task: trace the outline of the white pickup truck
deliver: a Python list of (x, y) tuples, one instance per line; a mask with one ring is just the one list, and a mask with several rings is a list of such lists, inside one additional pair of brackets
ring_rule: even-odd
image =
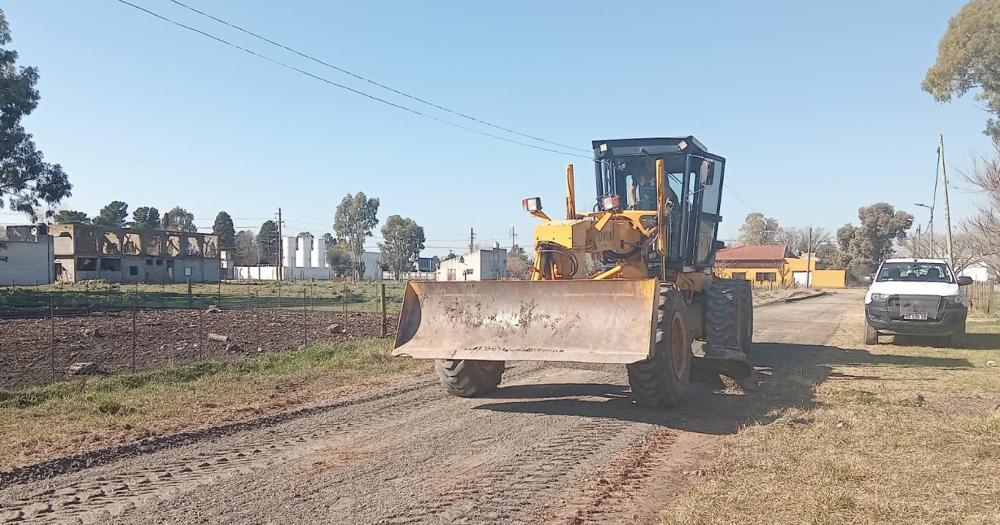
[(968, 302), (960, 286), (972, 284), (972, 279), (965, 276), (956, 277), (948, 262), (940, 259), (887, 259), (880, 264), (865, 297), (866, 322), (865, 327), (865, 344), (878, 344), (878, 335), (909, 335), (950, 337), (952, 346), (960, 347), (965, 334)]

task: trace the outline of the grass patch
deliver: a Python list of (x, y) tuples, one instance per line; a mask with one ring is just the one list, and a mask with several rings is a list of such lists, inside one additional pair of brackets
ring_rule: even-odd
[(714, 465), (671, 503), (664, 513), (666, 523), (703, 524), (754, 523), (1000, 523), (1000, 388), (1000, 367), (987, 366), (988, 361), (1000, 362), (1000, 324), (971, 322), (968, 329), (977, 335), (975, 348), (959, 349), (910, 340), (898, 344), (862, 345), (860, 309), (845, 316), (828, 346), (842, 349), (823, 352), (825, 361), (798, 363), (788, 369), (777, 368), (768, 389), (788, 389), (794, 380), (807, 382), (812, 394), (810, 401), (794, 408), (759, 408), (769, 415), (724, 440)]
[(83, 378), (19, 390), (0, 390), (0, 469), (114, 443), (182, 429), (221, 423), (278, 411), (366, 386), (386, 383), (428, 368), (427, 361), (390, 357), (390, 342), (382, 339), (361, 339), (337, 344), (317, 344), (300, 350), (266, 353), (250, 358), (222, 361), (210, 361), (152, 369), (135, 373)]

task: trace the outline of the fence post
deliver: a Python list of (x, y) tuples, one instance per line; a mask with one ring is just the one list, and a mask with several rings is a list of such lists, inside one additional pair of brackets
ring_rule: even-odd
[(343, 314), (343, 330), (347, 330), (347, 302), (348, 286), (345, 280), (344, 287), (342, 296)]
[(303, 315), (303, 345), (304, 347), (308, 345), (308, 335), (307, 312), (307, 290), (308, 289), (304, 288), (302, 293)]
[(137, 332), (137, 305), (138, 301), (137, 296), (133, 298), (132, 326), (131, 357), (131, 369), (133, 373), (136, 371), (136, 354)]
[(994, 285), (993, 281), (988, 281), (986, 288), (987, 295), (986, 306), (986, 313), (991, 315), (992, 306), (992, 302), (994, 290)]
[(54, 297), (50, 297), (50, 345), (50, 362), (52, 379), (54, 380), (56, 376), (55, 353), (55, 332), (54, 309)]
[(380, 283), (380, 295), (381, 317), (381, 337), (387, 337), (387, 329), (386, 325), (387, 321), (386, 310), (386, 288), (384, 283)]

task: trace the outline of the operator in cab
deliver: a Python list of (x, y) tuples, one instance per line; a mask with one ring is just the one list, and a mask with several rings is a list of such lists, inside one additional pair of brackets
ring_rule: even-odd
[[(655, 159), (646, 156), (638, 163), (631, 177), (632, 181), (630, 189), (630, 200), (632, 209), (645, 211), (656, 210), (656, 204), (657, 196), (655, 170)], [(666, 188), (666, 198), (668, 210), (678, 203), (675, 193), (668, 184)]]

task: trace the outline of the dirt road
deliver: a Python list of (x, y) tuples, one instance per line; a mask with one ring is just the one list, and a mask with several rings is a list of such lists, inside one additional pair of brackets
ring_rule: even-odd
[(860, 295), (845, 293), (757, 309), (754, 353), (765, 379), (760, 391), (748, 395), (728, 394), (721, 385), (693, 384), (690, 402), (680, 410), (649, 410), (630, 404), (624, 367), (513, 363), (509, 368), (500, 391), (487, 399), (462, 399), (448, 396), (428, 377), (264, 421), (167, 439), (18, 472), (3, 473), (0, 518), (47, 522), (154, 523), (369, 523), (654, 522), (663, 504), (704, 466), (719, 438), (752, 420), (761, 420), (773, 408), (808, 402), (808, 389), (796, 388), (793, 379), (799, 356), (817, 352), (831, 335), (844, 312), (860, 307)]

